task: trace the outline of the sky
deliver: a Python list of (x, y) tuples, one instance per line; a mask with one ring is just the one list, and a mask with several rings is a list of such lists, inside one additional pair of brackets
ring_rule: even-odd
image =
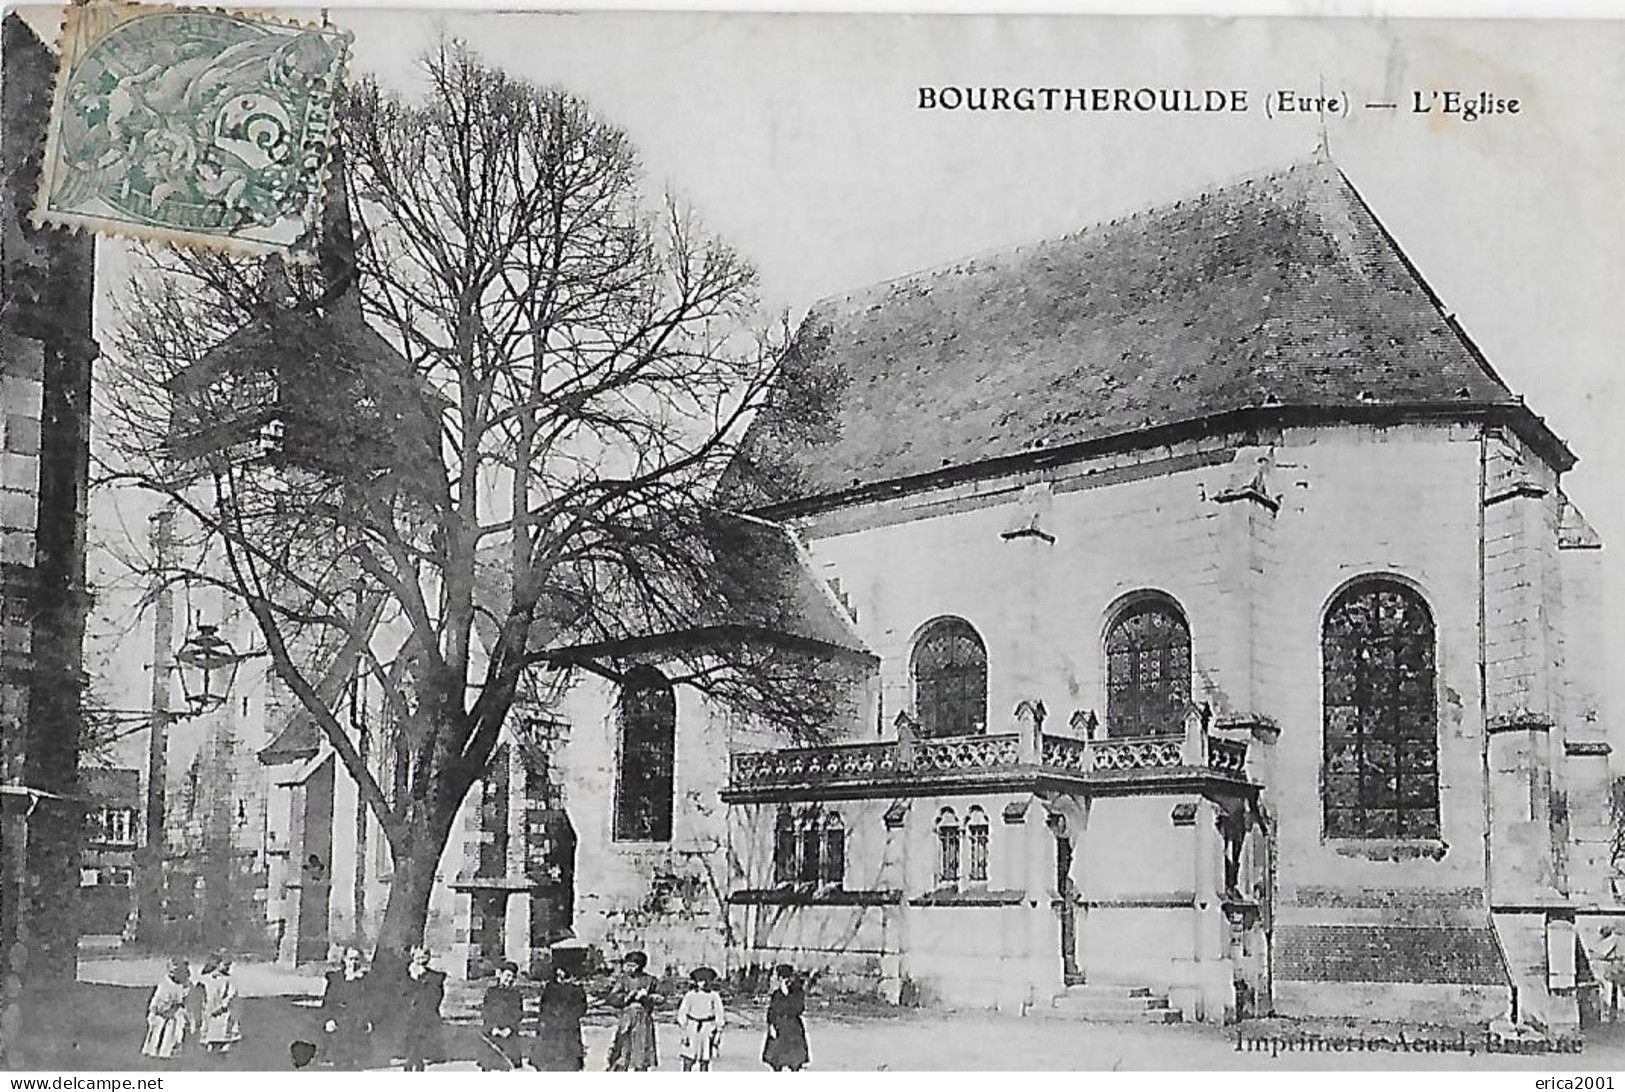
[[(678, 193), (760, 270), (764, 307), (798, 318), (817, 300), (958, 258), (1053, 236), (1307, 158), (1321, 141), (1499, 372), (1580, 456), (1564, 487), (1605, 539), (1609, 617), (1625, 617), (1625, 508), (1613, 502), (1625, 471), (1625, 418), (1616, 354), (1625, 340), (1625, 197), (1615, 173), (1625, 160), (1625, 132), (1612, 105), (1625, 99), (1625, 23), (992, 17), (457, 13), (335, 10), (329, 18), (356, 34), (351, 68), (411, 94), (420, 79), (415, 59), (441, 33), (464, 39), (489, 61), (536, 82), (563, 84), (631, 134), (651, 182)], [(920, 86), (1245, 88), (1252, 109), (1224, 116), (918, 110)], [(1411, 112), (1411, 93), (1452, 89), (1520, 100), (1519, 114), (1474, 120)], [(1266, 115), (1263, 102), (1276, 91), (1322, 92), (1354, 107), (1347, 117)], [(103, 278), (113, 281), (125, 264), (116, 244), (102, 245)], [(1625, 678), (1625, 641), (1610, 646), (1612, 675)], [(1395, 101), (1398, 110), (1365, 110), (1367, 101)], [(52, 18), (32, 13), (48, 36)]]

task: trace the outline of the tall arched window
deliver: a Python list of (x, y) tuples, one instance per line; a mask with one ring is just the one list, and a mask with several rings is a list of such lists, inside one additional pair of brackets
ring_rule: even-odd
[(1327, 610), (1322, 631), (1324, 780), (1323, 797), (1325, 836), (1333, 838), (1415, 838), (1439, 836), (1438, 742), (1435, 679), (1435, 627), (1428, 606), (1414, 590), (1396, 580), (1378, 578), (1359, 581), (1339, 594)]
[(911, 664), (915, 693), (916, 715), (924, 736), (949, 736), (981, 733), (985, 730), (987, 698), (987, 657), (985, 647), (974, 627), (958, 617), (944, 617), (929, 624), (916, 643)]
[(614, 836), (619, 841), (670, 841), (672, 830), (674, 791), (674, 756), (676, 717), (675, 695), (672, 686), (657, 670), (640, 666), (627, 673), (619, 699), (620, 747), (616, 786)]
[(1114, 619), (1106, 635), (1107, 677), (1107, 736), (1114, 737), (1174, 735), (1183, 732), (1183, 721), (1191, 696), (1191, 646), (1189, 629), (1179, 608), (1168, 599), (1150, 596), (1131, 605)]

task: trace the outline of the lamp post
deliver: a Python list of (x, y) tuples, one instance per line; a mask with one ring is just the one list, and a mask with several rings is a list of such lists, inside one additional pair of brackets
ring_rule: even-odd
[(196, 632), (187, 639), (175, 656), (180, 671), (183, 693), (193, 716), (200, 715), (221, 707), (229, 694), (242, 658), (228, 641), (218, 635), (218, 626), (199, 623)]
[[(145, 808), (146, 838), (138, 856), (137, 936), (144, 944), (161, 940), (164, 890), (162, 869), (165, 826), (168, 728), (171, 723), (210, 713), (223, 705), (230, 692), (242, 657), (219, 633), (218, 626), (201, 623), (176, 652), (171, 652), (174, 624), (172, 595), (167, 584), (160, 585), (155, 601), (154, 658)], [(161, 568), (168, 558), (172, 514), (167, 508), (154, 518), (153, 541)], [(176, 712), (169, 708), (171, 671), (179, 672), (186, 708)]]

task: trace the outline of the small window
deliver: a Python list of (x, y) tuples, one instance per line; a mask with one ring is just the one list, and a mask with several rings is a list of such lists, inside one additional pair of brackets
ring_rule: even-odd
[(955, 813), (950, 809), (944, 809), (938, 818), (936, 825), (938, 844), (938, 857), (937, 880), (939, 886), (954, 886), (960, 881), (961, 830)]
[(803, 884), (816, 885), (821, 875), (819, 866), (821, 834), (817, 813), (813, 810), (803, 814), (798, 824), (798, 835), (799, 851), (798, 855), (797, 880)]
[(840, 815), (832, 811), (825, 816), (822, 830), (823, 838), (822, 853), (820, 857), (819, 878), (823, 885), (841, 886), (844, 882), (845, 862), (845, 827)]
[(109, 808), (102, 810), (100, 818), (100, 840), (113, 844), (134, 845), (133, 826), (133, 809), (123, 808)]
[(779, 810), (775, 820), (773, 873), (775, 885), (838, 886), (844, 882), (845, 862), (845, 825), (839, 814), (832, 811), (821, 814), (815, 806), (798, 813), (785, 806)]
[(967, 815), (966, 826), (968, 846), (967, 878), (970, 883), (987, 883), (988, 877), (990, 827), (985, 813), (980, 807), (973, 807)]
[(776, 885), (794, 884), (797, 874), (798, 841), (795, 820), (788, 807), (779, 809), (775, 825), (774, 856), (774, 881)]

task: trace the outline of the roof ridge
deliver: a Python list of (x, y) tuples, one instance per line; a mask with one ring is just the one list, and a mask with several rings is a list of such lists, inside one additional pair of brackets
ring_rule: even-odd
[(1062, 242), (1081, 239), (1095, 232), (1174, 211), (1188, 203), (1198, 203), (1228, 191), (1285, 178), (1296, 173), (1331, 170), (1343, 175), (1333, 160), (1310, 155), (1293, 159), (1275, 168), (1257, 168), (1237, 173), (1217, 183), (1210, 183), (1198, 189), (1182, 191), (1179, 196), (1163, 198), (1105, 218), (1088, 221), (1074, 230), (1057, 235), (1049, 235), (1012, 244), (1003, 244), (927, 265), (847, 291), (834, 293), (817, 299), (809, 308), (809, 313), (816, 313), (830, 306), (874, 296), (885, 290), (927, 278), (932, 279), (948, 274), (967, 264), (1007, 258), (1023, 252)]

